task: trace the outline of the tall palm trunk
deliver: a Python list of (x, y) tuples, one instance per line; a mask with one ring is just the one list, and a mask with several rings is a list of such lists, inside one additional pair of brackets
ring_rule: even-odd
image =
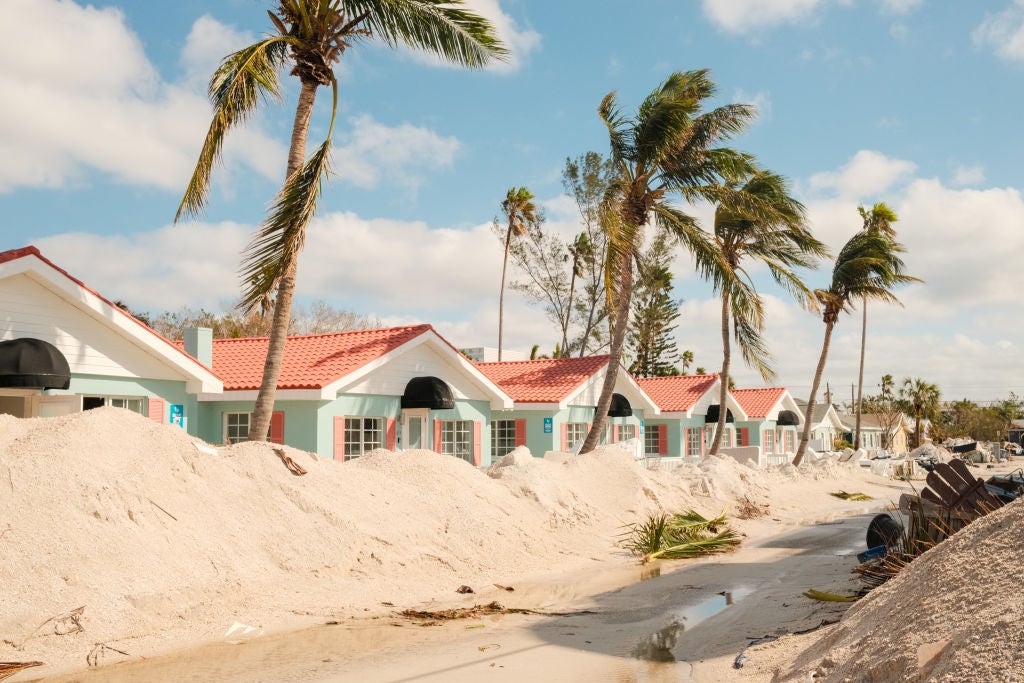
[(499, 297), (499, 318), (498, 341), (498, 355), (497, 359), (500, 363), (502, 359), (503, 335), (503, 306), (506, 278), (507, 264), (510, 248), (512, 233), (512, 226), (510, 225), (507, 232), (504, 249), (504, 256)]
[(580, 450), (581, 454), (594, 450), (598, 444), (608, 419), (608, 413), (617, 379), (628, 322), (633, 286), (633, 254), (625, 249), (618, 265), (622, 274), (618, 303), (614, 312), (612, 335), (609, 352), (609, 362), (595, 414), (595, 420)]
[[(255, 404), (248, 435), (249, 441), (266, 441), (270, 425), (274, 396), (279, 379), (290, 320), (290, 314), (296, 281), (298, 253), (292, 255), (289, 263), (285, 266), (278, 287), (262, 380)], [(318, 83), (304, 80), (296, 108), (288, 158), (286, 180), (303, 168), (309, 124), (315, 101)]]
[(719, 413), (718, 421), (710, 451), (710, 455), (717, 455), (719, 450), (726, 426), (727, 418), (726, 400), (728, 393), (728, 386), (731, 355), (731, 349), (729, 337), (729, 293), (727, 288), (723, 288), (721, 322), (721, 331), (723, 346), (723, 362), (720, 374)]
[(833, 330), (835, 322), (827, 322), (825, 332), (822, 351), (816, 369), (807, 405), (807, 411), (799, 445), (792, 463), (795, 467), (801, 463), (807, 448), (814, 417), (816, 395), (819, 388), (826, 362)]
[(860, 354), (860, 359), (857, 396), (856, 401), (856, 418), (853, 448), (856, 450), (860, 448), (861, 430), (862, 396), (863, 379), (865, 358), (866, 336), (867, 312), (867, 297), (865, 296), (862, 301), (863, 309), (862, 334)]

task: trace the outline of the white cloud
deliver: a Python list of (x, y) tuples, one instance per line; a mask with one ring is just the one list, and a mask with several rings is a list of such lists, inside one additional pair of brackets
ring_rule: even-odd
[(972, 39), (977, 47), (991, 47), (1003, 59), (1014, 61), (1024, 60), (1024, 0), (1016, 0), (1004, 10), (995, 14), (987, 14), (984, 20), (972, 33)]
[(833, 190), (839, 197), (857, 199), (866, 198), (890, 189), (916, 170), (916, 165), (911, 162), (887, 157), (879, 152), (870, 150), (861, 150), (843, 167), (837, 171), (817, 173), (811, 176), (809, 183), (812, 190)]
[(905, 24), (899, 23), (895, 23), (890, 26), (890, 35), (897, 40), (905, 40), (909, 32), (908, 28)]
[(754, 122), (765, 122), (771, 120), (772, 110), (771, 94), (762, 90), (752, 94), (737, 88), (732, 99), (733, 103), (750, 104), (755, 106), (757, 110), (757, 117)]
[(881, 8), (883, 12), (891, 14), (907, 14), (923, 4), (923, 0), (880, 0)]
[(979, 185), (984, 182), (985, 178), (984, 168), (979, 163), (971, 166), (957, 165), (951, 182), (955, 186), (959, 187), (974, 186)]
[(702, 0), (704, 14), (715, 24), (726, 31), (734, 33), (746, 33), (759, 28), (771, 27), (787, 23), (796, 23), (806, 20), (820, 6), (824, 4), (823, 0)]
[(426, 128), (406, 124), (390, 127), (375, 121), (371, 115), (360, 115), (350, 119), (351, 129), (343, 137), (349, 141), (334, 151), (335, 172), (339, 177), (361, 188), (375, 188), (385, 176), (391, 181), (415, 190), (421, 180), (415, 169), (440, 169), (450, 167), (461, 145), (455, 137), (443, 137)]
[(256, 38), (251, 33), (239, 31), (218, 21), (209, 15), (204, 15), (194, 22), (181, 53), (181, 62), (184, 67), (186, 82), (196, 90), (202, 92), (206, 91), (210, 77), (225, 56), (255, 42)]

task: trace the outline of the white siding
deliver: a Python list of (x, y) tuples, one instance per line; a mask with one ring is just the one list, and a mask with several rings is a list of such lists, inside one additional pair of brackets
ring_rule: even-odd
[(34, 338), (49, 342), (59, 349), (67, 359), (72, 373), (124, 377), (181, 380), (183, 375), (164, 361), (134, 343), (124, 335), (88, 312), (73, 305), (33, 279), (29, 274), (20, 274), (0, 280), (0, 339), (5, 340), (26, 337)]
[(429, 343), (421, 343), (369, 372), (366, 376), (349, 385), (339, 388), (339, 393), (364, 394), (392, 396), (401, 396), (410, 380), (415, 377), (426, 376), (435, 376), (447, 383), (455, 399), (484, 400), (490, 402), (491, 396), (467, 376), (467, 371), (442, 354)]

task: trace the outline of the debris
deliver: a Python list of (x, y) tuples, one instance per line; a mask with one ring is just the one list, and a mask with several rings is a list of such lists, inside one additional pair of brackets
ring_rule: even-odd
[(515, 590), (514, 587), (510, 586), (505, 586), (500, 584), (494, 583), (496, 584), (492, 584), (499, 589), (504, 590), (509, 592), (513, 592)]
[(155, 502), (151, 499), (147, 497), (147, 499), (150, 503), (169, 517), (174, 521), (178, 521), (178, 519), (164, 508)]
[(496, 614), (541, 614), (534, 610), (519, 608), (507, 608), (495, 601), (485, 605), (476, 605), (472, 607), (433, 611), (407, 609), (397, 613), (401, 616), (412, 619), (423, 620), (450, 620), (470, 618), (478, 618), (485, 615)]
[(219, 456), (219, 451), (215, 448), (197, 441), (192, 441), (193, 445), (197, 451), (210, 455)]
[(872, 497), (863, 493), (851, 493), (840, 490), (842, 491), (830, 493), (832, 496), (843, 500), (852, 501), (865, 501), (872, 500)]
[(456, 590), (457, 593), (462, 594), (472, 594), (476, 592), (470, 586), (466, 585), (460, 585)]
[(31, 661), (29, 662), (0, 662), (0, 681), (10, 677), (26, 669), (38, 666), (43, 666), (45, 662), (35, 661)]
[(803, 593), (804, 596), (817, 601), (836, 602), (853, 602), (858, 600), (859, 596), (840, 595), (838, 594), (828, 592), (820, 591), (816, 589), (809, 589)]
[(495, 643), (493, 644), (484, 645), (477, 648), (481, 652), (493, 649), (500, 649), (502, 645)]
[(68, 612), (47, 619), (38, 626), (23, 639), (19, 645), (11, 641), (5, 641), (18, 650), (24, 649), (25, 643), (36, 635), (42, 628), (48, 624), (53, 624), (53, 634), (58, 635), (65, 635), (82, 632), (86, 629), (79, 623), (86, 606), (81, 606)]
[(684, 513), (653, 515), (645, 522), (628, 525), (620, 544), (629, 551), (641, 556), (643, 564), (657, 558), (672, 559), (684, 559), (731, 550), (740, 543), (739, 535), (725, 525), (726, 516), (724, 512), (719, 516), (709, 520), (692, 509)]
[(93, 648), (86, 657), (87, 665), (91, 667), (99, 666), (99, 657), (107, 650), (126, 656), (130, 656), (130, 654), (124, 651), (112, 647), (104, 643), (95, 643)]
[(226, 642), (233, 645), (242, 643), (263, 635), (262, 628), (253, 627), (236, 621), (227, 630), (224, 637), (235, 636), (233, 639), (226, 640)]
[(301, 476), (307, 474), (307, 470), (295, 462), (291, 457), (287, 455), (283, 449), (277, 448), (272, 449), (282, 460), (288, 470), (297, 476)]

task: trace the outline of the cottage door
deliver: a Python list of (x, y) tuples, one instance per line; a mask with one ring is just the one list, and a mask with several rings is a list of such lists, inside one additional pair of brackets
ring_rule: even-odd
[(401, 418), (402, 426), (398, 450), (405, 450), (428, 449), (432, 447), (429, 443), (429, 436), (427, 428), (428, 409), (407, 409), (402, 412)]

